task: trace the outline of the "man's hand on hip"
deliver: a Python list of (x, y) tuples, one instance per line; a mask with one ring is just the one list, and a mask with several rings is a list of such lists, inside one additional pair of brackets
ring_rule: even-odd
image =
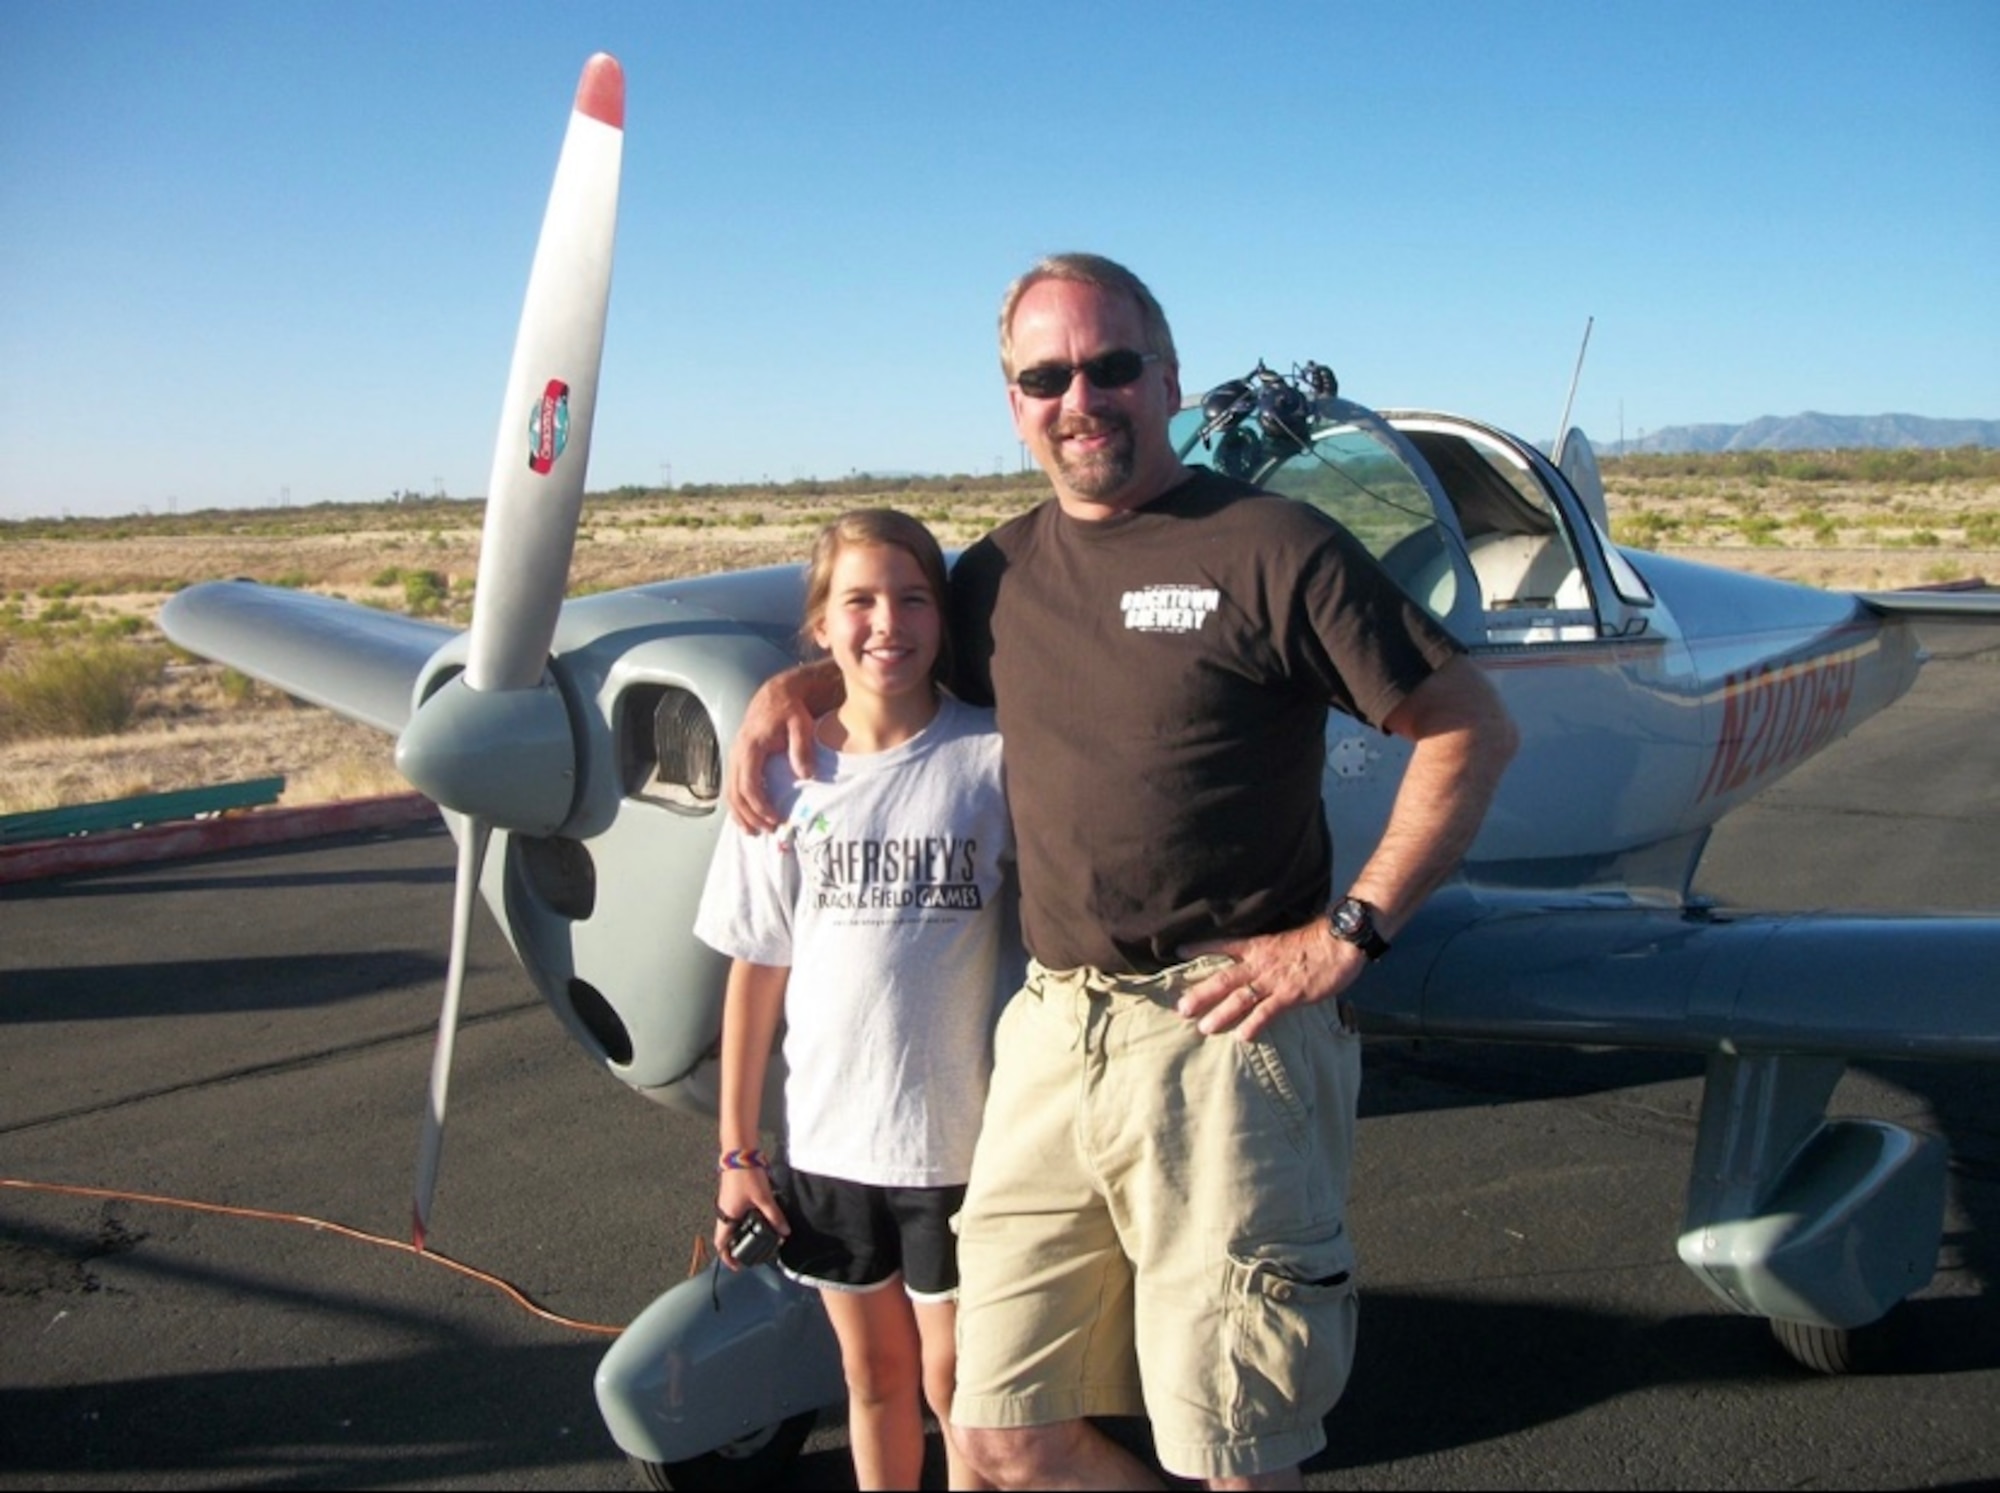
[(1252, 1040), (1284, 1011), (1338, 997), (1356, 980), (1368, 960), (1356, 946), (1335, 938), (1322, 918), (1301, 927), (1273, 935), (1192, 944), (1182, 951), (1188, 957), (1220, 953), (1237, 961), (1190, 987), (1181, 998), (1177, 1009), (1206, 1035), (1231, 1034), (1241, 1040)]

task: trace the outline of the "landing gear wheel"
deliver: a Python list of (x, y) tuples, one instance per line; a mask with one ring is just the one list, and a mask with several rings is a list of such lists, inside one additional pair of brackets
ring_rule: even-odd
[(1844, 1375), (1854, 1370), (1857, 1360), (1856, 1329), (1831, 1327), (1772, 1318), (1770, 1324), (1777, 1341), (1788, 1355), (1805, 1368), (1824, 1375)]
[(650, 1462), (632, 1455), (630, 1460), (647, 1488), (684, 1493), (749, 1493), (774, 1487), (799, 1454), (816, 1421), (818, 1412), (809, 1410), (750, 1433), (700, 1456), (672, 1462)]

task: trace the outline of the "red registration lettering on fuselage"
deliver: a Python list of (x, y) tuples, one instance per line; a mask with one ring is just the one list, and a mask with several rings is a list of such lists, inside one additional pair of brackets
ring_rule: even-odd
[(1818, 751), (1836, 737), (1851, 704), (1857, 668), (1856, 656), (1848, 652), (1812, 661), (1780, 665), (1763, 665), (1728, 676), (1723, 688), (1724, 717), (1716, 751), (1698, 799), (1728, 795)]

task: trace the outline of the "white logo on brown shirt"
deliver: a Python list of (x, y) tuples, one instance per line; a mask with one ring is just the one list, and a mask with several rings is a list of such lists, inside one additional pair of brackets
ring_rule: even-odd
[(1220, 592), (1215, 588), (1168, 585), (1155, 585), (1123, 593), (1121, 603), (1126, 629), (1139, 632), (1198, 632), (1219, 606)]

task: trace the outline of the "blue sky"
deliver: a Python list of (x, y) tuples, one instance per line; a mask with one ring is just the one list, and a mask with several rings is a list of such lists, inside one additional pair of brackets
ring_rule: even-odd
[(619, 238), (589, 486), (795, 479), (881, 469), (988, 473), (1020, 465), (993, 354), (993, 316), (1006, 281), (1044, 252), (1087, 248), (1125, 260), (1154, 287), (1173, 320), (1190, 391), (1266, 363), (1328, 362), (1363, 403), (1452, 408), (1546, 441), (1560, 417), (1586, 320), (1595, 319), (1573, 418), (1604, 442), (1669, 425), (1817, 412), (2000, 419), (2000, 3), (1987, 0), (1819, 0), (1815, 3), (1441, 3), (869, 0), (865, 3), (374, 3), (370, 0), (0, 0), (10, 65), (0, 104), (0, 417), (0, 519), (484, 492), (534, 239), (582, 63), (601, 49), (624, 64), (629, 103)]

